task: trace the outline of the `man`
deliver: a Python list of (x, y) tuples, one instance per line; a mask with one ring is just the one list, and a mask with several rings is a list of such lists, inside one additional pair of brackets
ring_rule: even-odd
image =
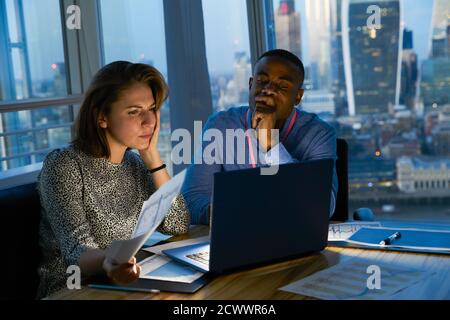
[[(229, 147), (220, 147), (220, 153), (221, 163), (205, 164), (193, 164), (188, 168), (185, 182), (182, 191), (191, 215), (191, 224), (208, 224), (213, 181), (215, 172), (226, 171), (277, 164), (325, 159), (336, 159), (336, 135), (333, 128), (313, 114), (298, 110), (295, 106), (299, 104), (303, 96), (304, 66), (298, 57), (287, 51), (278, 49), (266, 52), (256, 62), (253, 76), (249, 81), (249, 107), (232, 108), (226, 111), (217, 113), (210, 117), (204, 127), (204, 133), (211, 129), (219, 130), (225, 137), (227, 129), (239, 129), (244, 130), (255, 129), (256, 134), (254, 138), (262, 151), (263, 156), (256, 160), (251, 139), (248, 140), (247, 149), (244, 145), (246, 159), (244, 163), (225, 161), (227, 154), (233, 151)], [(334, 212), (337, 189), (337, 176), (334, 170), (330, 215)], [(272, 135), (270, 129), (278, 129), (279, 144), (276, 135)], [(203, 142), (201, 151), (205, 150), (208, 144)]]

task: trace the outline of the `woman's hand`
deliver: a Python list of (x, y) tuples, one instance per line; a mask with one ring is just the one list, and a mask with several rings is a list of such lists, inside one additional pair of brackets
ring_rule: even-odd
[(148, 147), (145, 149), (139, 150), (140, 155), (146, 165), (149, 169), (157, 167), (161, 165), (162, 163), (161, 159), (160, 154), (157, 147), (159, 137), (160, 127), (160, 110), (155, 111), (156, 121), (155, 127)]
[(141, 271), (141, 267), (136, 263), (136, 258), (134, 257), (124, 264), (115, 264), (109, 259), (105, 257), (103, 264), (103, 268), (108, 276), (114, 283), (119, 284), (127, 284), (132, 282), (138, 279)]
[[(157, 146), (159, 136), (160, 128), (160, 110), (157, 110), (155, 114), (156, 114), (156, 122), (154, 132), (150, 141), (150, 143), (147, 149), (139, 150), (140, 155), (146, 166), (150, 170), (160, 167), (163, 163), (159, 152)], [(153, 173), (153, 181), (154, 185), (157, 189), (166, 182), (170, 180), (170, 177), (166, 169), (163, 169)]]

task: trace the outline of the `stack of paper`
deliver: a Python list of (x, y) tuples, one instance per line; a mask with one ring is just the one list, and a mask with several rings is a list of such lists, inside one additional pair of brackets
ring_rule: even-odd
[(191, 283), (200, 278), (204, 273), (198, 271), (186, 265), (176, 262), (162, 254), (162, 251), (167, 249), (180, 247), (208, 241), (210, 237), (206, 236), (197, 238), (174, 242), (170, 242), (166, 244), (145, 248), (143, 250), (155, 254), (139, 263), (142, 269), (140, 278), (145, 279), (162, 280), (166, 281)]
[(364, 227), (381, 227), (380, 222), (349, 222), (345, 223), (330, 224), (329, 226), (328, 241), (340, 241), (345, 240), (351, 237), (355, 232)]

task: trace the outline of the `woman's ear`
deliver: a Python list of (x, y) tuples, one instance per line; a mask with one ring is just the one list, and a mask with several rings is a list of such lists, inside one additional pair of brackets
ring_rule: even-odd
[(105, 129), (109, 126), (107, 126), (107, 121), (106, 117), (102, 114), (100, 114), (98, 118), (98, 124), (100, 127), (101, 128)]

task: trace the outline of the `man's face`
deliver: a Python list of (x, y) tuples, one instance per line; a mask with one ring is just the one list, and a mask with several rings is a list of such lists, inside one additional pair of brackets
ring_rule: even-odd
[(284, 59), (276, 57), (265, 57), (256, 64), (254, 73), (254, 77), (250, 78), (249, 87), (250, 92), (249, 99), (249, 105), (253, 113), (256, 110), (262, 113), (276, 113), (276, 120), (283, 120), (287, 119), (295, 105), (299, 104), (303, 95), (303, 91), (300, 87), (300, 77), (298, 69), (290, 62)]

